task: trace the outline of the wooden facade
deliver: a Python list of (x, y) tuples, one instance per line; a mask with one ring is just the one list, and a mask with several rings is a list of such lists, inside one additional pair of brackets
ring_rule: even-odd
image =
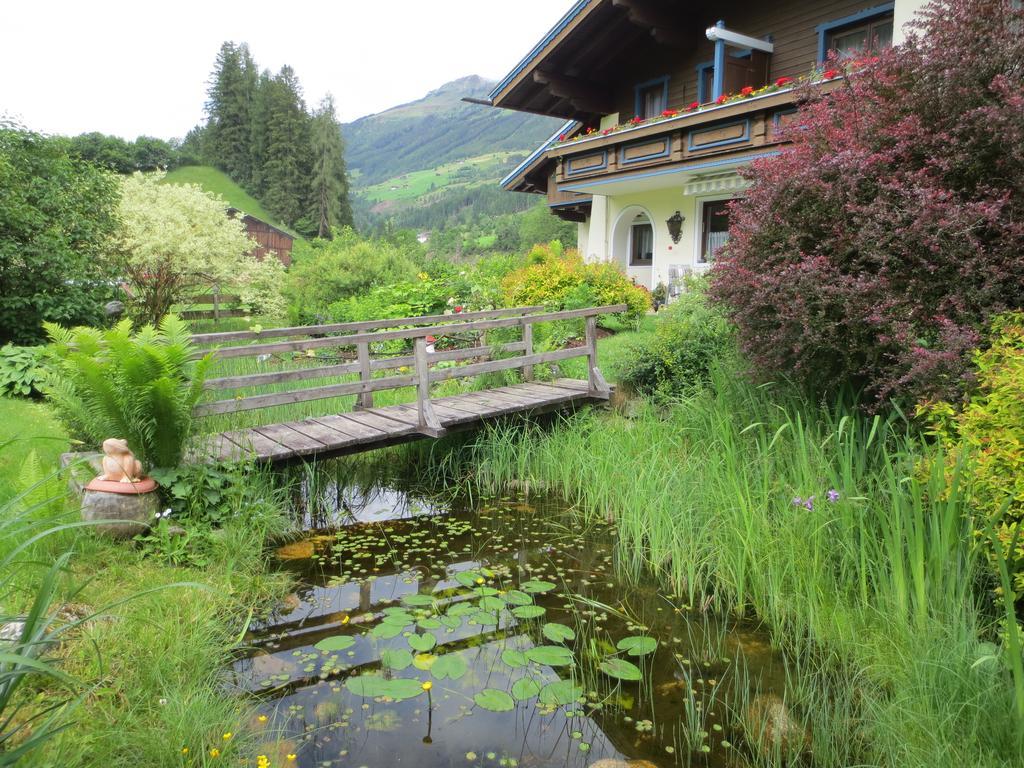
[(291, 254), (294, 242), (294, 236), (258, 218), (231, 207), (228, 211), (228, 215), (234, 218), (240, 214), (247, 233), (257, 244), (253, 251), (253, 255), (258, 259), (262, 260), (269, 252), (273, 252), (285, 267), (290, 266), (292, 261)]
[[(494, 106), (561, 117), (576, 121), (567, 133), (575, 134), (640, 117), (640, 91), (645, 87), (663, 88), (665, 109), (685, 111), (691, 103), (711, 103), (710, 82), (714, 71), (715, 45), (705, 33), (720, 21), (730, 30), (774, 44), (772, 54), (730, 48), (723, 75), (724, 93), (809, 74), (820, 64), (824, 27), (837, 20), (872, 12), (891, 13), (893, 4), (871, 0), (780, 0), (771, 4), (752, 0), (685, 1), (679, 0), (583, 0), (491, 94)], [(551, 195), (566, 192), (548, 184), (586, 175), (609, 176), (645, 166), (680, 163), (692, 156), (733, 154), (738, 150), (771, 144), (782, 115), (793, 110), (793, 95), (780, 95), (770, 103), (755, 99), (680, 116), (678, 120), (612, 133), (604, 140), (573, 144), (553, 143), (505, 182), (506, 189), (546, 193), (556, 213), (561, 202)]]

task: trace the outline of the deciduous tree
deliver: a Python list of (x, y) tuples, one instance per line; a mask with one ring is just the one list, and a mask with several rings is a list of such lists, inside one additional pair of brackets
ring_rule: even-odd
[[(243, 292), (263, 313), (280, 314), (284, 309), (276, 286), (280, 286), (283, 268), (276, 259), (268, 258), (261, 262), (250, 256), (254, 243), (248, 238), (241, 220), (227, 216), (227, 203), (195, 185), (159, 184), (161, 174), (137, 174), (124, 178), (119, 212), (121, 224), (112, 242), (114, 264), (127, 283), (130, 313), (138, 323), (158, 324), (169, 311), (192, 292), (208, 293), (215, 286), (226, 292)], [(277, 271), (277, 280), (267, 280), (267, 271)]]
[(103, 317), (103, 303), (113, 297), (113, 281), (103, 256), (107, 239), (114, 227), (117, 190), (116, 177), (97, 166), (79, 161), (66, 139), (50, 138), (0, 123), (0, 342), (35, 343), (44, 339), (43, 321), (52, 321), (70, 325), (97, 322)]

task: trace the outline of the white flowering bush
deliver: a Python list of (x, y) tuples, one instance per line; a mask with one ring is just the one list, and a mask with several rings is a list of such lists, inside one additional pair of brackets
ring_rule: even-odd
[(162, 173), (136, 174), (123, 178), (119, 212), (120, 224), (111, 242), (111, 256), (127, 288), (127, 308), (137, 324), (157, 324), (178, 303), (192, 293), (209, 291), (213, 286), (242, 296), (245, 303), (266, 312), (281, 312), (284, 306), (280, 294), (282, 266), (271, 258), (260, 261), (250, 255), (255, 243), (248, 237), (241, 219), (226, 216), (227, 203), (218, 196), (206, 192), (196, 185), (161, 184)]

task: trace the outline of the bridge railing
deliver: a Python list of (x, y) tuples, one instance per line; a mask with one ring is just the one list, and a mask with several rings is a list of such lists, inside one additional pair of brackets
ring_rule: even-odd
[[(270, 359), (271, 355), (312, 353), (323, 348), (355, 348), (355, 359), (337, 364), (209, 378), (205, 385), (208, 390), (242, 390), (257, 387), (286, 385), (287, 389), (264, 394), (241, 395), (199, 404), (193, 412), (198, 418), (351, 395), (357, 395), (356, 408), (373, 408), (373, 392), (404, 387), (416, 387), (416, 404), (421, 432), (437, 435), (444, 432), (430, 402), (431, 383), (519, 368), (525, 380), (532, 380), (533, 366), (587, 356), (588, 390), (593, 397), (607, 397), (610, 390), (597, 365), (597, 317), (627, 310), (626, 304), (544, 313), (541, 307), (524, 307), (445, 315), (194, 335), (192, 340), (201, 347), (216, 345), (212, 351), (216, 360), (224, 361), (239, 358)], [(534, 324), (578, 319), (586, 321), (584, 345), (539, 352), (533, 350), (533, 328)], [(402, 340), (412, 342), (412, 353), (375, 358), (373, 345)], [(485, 331), (516, 327), (522, 331), (519, 341), (490, 344), (481, 343)], [(430, 340), (465, 335), (475, 337), (476, 346), (438, 350)], [(302, 382), (335, 378), (358, 373), (358, 380), (302, 387)], [(435, 364), (448, 361), (457, 365), (438, 369)], [(398, 371), (394, 374), (374, 377), (380, 371)]]

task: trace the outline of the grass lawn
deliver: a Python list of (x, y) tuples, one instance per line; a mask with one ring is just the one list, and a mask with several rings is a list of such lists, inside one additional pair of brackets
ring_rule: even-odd
[[(67, 712), (70, 726), (22, 762), (35, 768), (178, 766), (210, 764), (210, 749), (220, 750), (218, 763), (235, 764), (254, 755), (257, 743), (267, 739), (266, 728), (253, 715), (248, 699), (224, 694), (229, 688), (228, 663), (249, 618), (273, 607), (287, 589), (287, 581), (269, 570), (265, 547), (267, 532), (284, 528), (279, 495), (261, 475), (241, 479), (236, 512), (218, 529), (189, 524), (183, 550), (196, 558), (179, 566), (134, 542), (112, 542), (84, 528), (51, 534), (22, 555), (3, 608), (14, 613), (25, 610), (47, 565), (69, 549), (74, 553), (54, 607), (71, 601), (81, 613), (100, 615), (72, 633), (57, 651), (61, 669), (81, 683), (69, 694), (79, 702)], [(27, 400), (0, 398), (0, 446), (13, 437), (18, 440), (0, 450), (0, 507), (26, 485), (21, 476), (26, 455), (34, 451), (45, 475), (54, 471), (58, 456), (70, 443), (47, 406)], [(77, 506), (63, 497), (64, 485), (60, 479), (49, 486), (54, 496), (44, 509), (31, 514), (47, 526), (77, 520)], [(38, 684), (38, 697), (31, 705), (45, 706), (65, 698), (68, 690)], [(24, 540), (7, 525), (0, 536), (0, 555)], [(4, 511), (8, 521), (19, 511), (9, 506)]]
[(0, 503), (16, 494), (21, 488), (19, 477), (28, 456), (33, 453), (44, 471), (57, 466), (60, 454), (68, 449), (68, 441), (61, 426), (44, 404), (29, 400), (0, 397), (0, 446), (12, 440), (10, 445), (0, 451)]
[(507, 152), (499, 152), (479, 156), (460, 161), (401, 175), (373, 185), (355, 189), (358, 195), (368, 200), (387, 201), (401, 201), (414, 200), (433, 190), (431, 188), (439, 189), (450, 186), (474, 186), (484, 182), (501, 168), (513, 153)]
[(163, 183), (184, 184), (197, 184), (207, 191), (221, 196), (233, 207), (291, 233), (295, 234), (264, 209), (261, 204), (224, 173), (217, 169), (209, 166), (183, 166), (167, 173)]

